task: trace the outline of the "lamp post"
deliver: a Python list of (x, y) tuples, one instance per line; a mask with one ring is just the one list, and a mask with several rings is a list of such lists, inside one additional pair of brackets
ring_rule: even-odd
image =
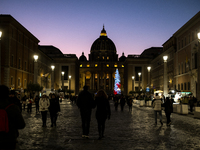
[(54, 88), (54, 72), (55, 66), (53, 64), (51, 67), (52, 71), (51, 82), (51, 89), (53, 92)]
[(65, 72), (62, 71), (61, 73), (62, 75), (62, 90), (64, 90), (64, 76)]
[(198, 55), (197, 59), (198, 67), (197, 65), (198, 70), (197, 83), (197, 93), (196, 91), (197, 95), (197, 99), (199, 102), (200, 98), (200, 91), (199, 93), (200, 89), (200, 43), (199, 45), (200, 41), (200, 31), (197, 35), (198, 39)]
[(167, 96), (168, 92), (168, 85), (167, 72), (167, 62), (168, 56), (163, 56), (164, 64), (164, 73), (163, 77), (164, 75), (164, 80), (163, 85), (164, 83), (163, 88), (163, 93), (165, 97)]
[(136, 77), (132, 76), (132, 91), (134, 91), (134, 78)]
[(2, 31), (0, 31), (0, 86), (1, 84), (1, 41)]
[(71, 75), (69, 75), (69, 96), (71, 96)]
[(140, 90), (140, 80), (141, 72), (138, 73), (139, 79), (139, 92)]
[(38, 55), (34, 55), (33, 58), (34, 56), (34, 84), (38, 83), (37, 82), (38, 69), (38, 65), (37, 61), (38, 59)]
[(151, 66), (147, 67), (148, 73), (148, 87), (150, 88), (151, 83), (150, 80), (150, 73), (151, 67), (149, 67)]

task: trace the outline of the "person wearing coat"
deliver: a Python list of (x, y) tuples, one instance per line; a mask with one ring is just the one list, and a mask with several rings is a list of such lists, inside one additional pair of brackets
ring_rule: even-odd
[(111, 115), (110, 106), (109, 102), (108, 97), (104, 90), (99, 90), (96, 95), (95, 98), (95, 103), (97, 108), (96, 111), (96, 117), (98, 125), (99, 139), (103, 138), (104, 137), (105, 123), (107, 118), (109, 120)]
[(58, 112), (60, 112), (60, 109), (59, 98), (55, 96), (57, 95), (53, 94), (51, 96), (49, 109), (51, 120), (51, 127), (56, 126), (57, 116), (58, 116)]
[(173, 102), (168, 98), (170, 97), (167, 97), (165, 103), (164, 102), (163, 107), (165, 107), (165, 112), (167, 120), (167, 126), (170, 126), (171, 122), (170, 116), (173, 111)]
[(9, 100), (9, 89), (8, 87), (4, 85), (0, 85), (0, 96), (1, 94), (0, 103), (0, 109), (3, 109), (7, 108), (6, 110), (8, 118), (8, 124), (9, 130), (7, 133), (3, 131), (0, 132), (0, 149), (4, 149), (4, 150), (8, 149), (12, 149), (14, 150), (16, 147), (17, 138), (19, 134), (18, 129), (22, 129), (25, 128), (25, 124), (26, 125), (22, 115), (21, 112), (20, 108), (15, 104)]
[(152, 101), (153, 105), (155, 118), (155, 125), (157, 125), (157, 113), (159, 113), (160, 118), (160, 122), (162, 126), (163, 125), (162, 118), (162, 106), (161, 106), (163, 103), (161, 97), (160, 99), (160, 95), (159, 97), (157, 92), (154, 100), (153, 103)]
[(27, 105), (27, 112), (30, 113), (32, 112), (32, 106), (33, 100), (30, 95), (29, 97), (26, 101)]
[(48, 108), (50, 105), (49, 100), (46, 95), (47, 94), (43, 93), (42, 97), (39, 102), (39, 111), (41, 111), (43, 124), (42, 127), (47, 127), (46, 124), (47, 116)]
[(82, 125), (82, 133), (83, 131), (82, 137), (85, 138), (89, 138), (89, 134), (90, 124), (91, 118), (92, 108), (94, 108), (94, 100), (92, 95), (88, 90), (88, 86), (84, 86), (83, 89), (84, 90), (80, 92), (77, 99), (77, 105), (80, 110)]

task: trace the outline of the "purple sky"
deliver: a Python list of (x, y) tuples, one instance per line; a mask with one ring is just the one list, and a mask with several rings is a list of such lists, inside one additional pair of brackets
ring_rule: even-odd
[(50, 0), (0, 0), (0, 14), (10, 14), (20, 23), (36, 37), (40, 40), (40, 45), (52, 45), (60, 49), (65, 54), (76, 54), (78, 58), (84, 51), (87, 58), (90, 51), (91, 45), (99, 37), (104, 23), (108, 37), (115, 43), (119, 56), (121, 56), (123, 51), (127, 57), (128, 54), (141, 54), (143, 50), (152, 47), (160, 47), (167, 40), (182, 26), (200, 10), (200, 0)]

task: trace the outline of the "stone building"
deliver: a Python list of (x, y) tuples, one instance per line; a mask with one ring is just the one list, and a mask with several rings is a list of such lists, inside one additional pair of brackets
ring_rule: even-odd
[(0, 50), (1, 57), (0, 58), (0, 67), (1, 65), (0, 72), (1, 76), (0, 77), (0, 84), (3, 84), (13, 89), (22, 90), (27, 88), (27, 83), (33, 82), (34, 78), (34, 62), (33, 55), (38, 52), (38, 46), (39, 40), (16, 20), (10, 15), (0, 15), (0, 29), (2, 32)]

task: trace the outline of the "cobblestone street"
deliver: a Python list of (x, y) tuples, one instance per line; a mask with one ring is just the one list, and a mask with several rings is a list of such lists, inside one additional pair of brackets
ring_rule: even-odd
[(81, 126), (81, 120), (78, 108), (75, 104), (71, 104), (68, 100), (64, 100), (61, 104), (61, 113), (58, 118), (57, 127), (50, 127), (51, 123), (50, 122), (49, 113), (47, 120), (47, 128), (42, 128), (42, 123), (41, 114), (36, 115), (34, 107), (32, 114), (29, 114), (25, 111), (22, 112), (25, 119), (26, 125), (25, 129), (19, 131), (20, 134), (18, 140), (17, 150), (141, 150), (145, 149), (146, 150), (150, 149), (154, 150), (177, 150), (181, 149), (188, 150), (190, 149), (195, 150), (200, 150), (200, 119), (194, 119), (192, 115), (187, 115), (187, 116), (176, 114), (172, 114), (172, 124), (170, 127), (166, 126), (166, 121), (164, 111), (163, 114), (163, 127), (159, 123), (156, 127), (154, 124), (154, 113), (152, 107), (140, 107), (134, 104), (131, 112), (130, 113), (126, 104), (123, 112), (121, 112), (120, 107), (115, 112), (113, 102), (110, 100), (111, 110), (111, 119), (106, 121), (105, 137), (98, 141), (98, 136), (97, 123), (95, 117), (95, 109), (93, 110), (92, 115), (89, 139), (84, 139), (81, 137), (82, 133)]

